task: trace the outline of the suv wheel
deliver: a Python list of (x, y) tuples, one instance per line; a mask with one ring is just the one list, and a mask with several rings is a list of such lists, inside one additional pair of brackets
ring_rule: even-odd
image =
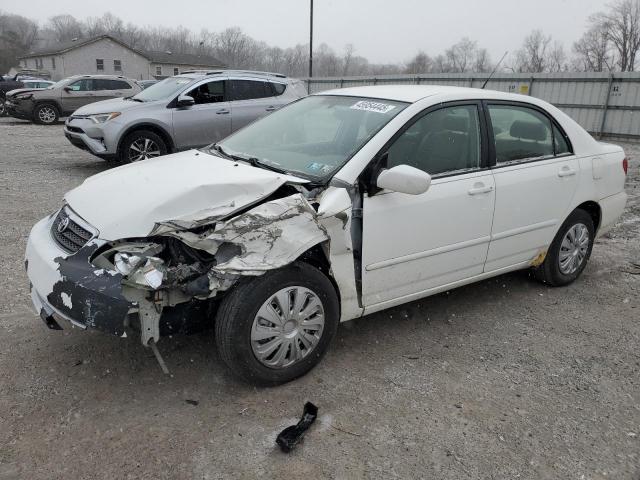
[(153, 132), (145, 130), (140, 130), (128, 134), (123, 141), (118, 152), (118, 157), (121, 163), (130, 163), (167, 154), (168, 152), (166, 144), (160, 136)]
[(6, 116), (5, 100), (4, 99), (0, 99), (0, 117), (2, 117)]
[(320, 270), (304, 263), (296, 263), (285, 268), (268, 272), (261, 276), (243, 280), (231, 289), (219, 305), (215, 321), (215, 337), (220, 357), (233, 373), (251, 384), (269, 386), (285, 383), (305, 374), (320, 362), (337, 330), (339, 319), (339, 307), (338, 298), (332, 283)]
[(47, 103), (36, 105), (33, 116), (36, 123), (48, 125), (56, 123), (59, 119), (59, 115), (58, 110), (55, 105)]

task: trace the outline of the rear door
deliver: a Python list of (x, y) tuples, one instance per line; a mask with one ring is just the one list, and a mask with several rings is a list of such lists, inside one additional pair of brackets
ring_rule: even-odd
[(220, 140), (231, 133), (231, 115), (232, 111), (230, 103), (227, 98), (226, 85), (225, 79), (216, 76), (216, 79), (201, 82), (186, 92), (186, 95), (193, 97), (196, 104), (186, 107), (174, 107), (172, 115), (175, 144), (178, 149), (184, 149), (204, 146)]
[(496, 203), (490, 244), (485, 271), (493, 271), (532, 261), (535, 257), (544, 252), (552, 240), (557, 230), (566, 217), (578, 185), (580, 163), (571, 151), (570, 142), (559, 126), (547, 113), (528, 104), (516, 104), (489, 102), (485, 104), (491, 132), (491, 152), (496, 189)]
[(229, 81), (233, 113), (231, 123), (233, 132), (247, 125), (257, 119), (277, 109), (282, 105), (282, 101), (275, 97), (273, 88), (270, 82), (256, 79), (237, 79), (231, 78)]

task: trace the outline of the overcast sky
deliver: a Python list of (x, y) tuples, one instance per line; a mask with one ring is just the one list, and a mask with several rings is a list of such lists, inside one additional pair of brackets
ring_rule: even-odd
[[(515, 51), (530, 30), (539, 28), (564, 43), (569, 52), (573, 42), (583, 33), (588, 15), (604, 8), (606, 1), (599, 0), (371, 0), (315, 0), (314, 43), (325, 42), (340, 53), (348, 43), (354, 44), (357, 53), (376, 63), (395, 63), (407, 60), (421, 49), (434, 56), (466, 35), (488, 49), (496, 62), (506, 50)], [(67, 0), (0, 0), (0, 10), (23, 15), (44, 22), (48, 17), (66, 12), (80, 18), (99, 16), (108, 11), (139, 26), (149, 25), (184, 26), (196, 32), (203, 28), (215, 31), (236, 25), (253, 37), (273, 45), (285, 47), (308, 42), (309, 0), (170, 0), (111, 0), (107, 2)]]

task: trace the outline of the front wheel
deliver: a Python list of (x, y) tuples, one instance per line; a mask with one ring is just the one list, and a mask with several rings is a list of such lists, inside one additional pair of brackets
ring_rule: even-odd
[(4, 99), (0, 99), (0, 117), (2, 117), (6, 116), (7, 112), (6, 114), (5, 100)]
[(47, 125), (55, 124), (59, 118), (59, 113), (57, 108), (54, 104), (45, 103), (43, 104), (37, 105), (34, 111), (33, 116), (35, 122), (40, 124)]
[(233, 373), (248, 382), (260, 386), (271, 386), (285, 383), (303, 375), (317, 365), (326, 352), (338, 326), (339, 320), (339, 306), (336, 291), (327, 277), (317, 269), (305, 263), (297, 263), (285, 268), (269, 272), (261, 276), (243, 280), (230, 291), (221, 303), (216, 316), (215, 325), (216, 344), (221, 358)]
[(145, 130), (140, 130), (128, 134), (122, 142), (118, 152), (118, 158), (121, 163), (130, 163), (156, 157), (167, 154), (168, 150), (165, 142), (160, 136), (153, 132)]
[(577, 209), (569, 215), (556, 235), (548, 251), (544, 263), (535, 269), (536, 276), (539, 280), (552, 286), (563, 286), (573, 282), (583, 271), (590, 257), (595, 237), (595, 230), (593, 221), (589, 213), (581, 209)]

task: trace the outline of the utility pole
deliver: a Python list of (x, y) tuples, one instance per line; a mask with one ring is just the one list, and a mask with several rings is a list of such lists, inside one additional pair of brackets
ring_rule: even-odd
[(311, 78), (313, 75), (313, 4), (314, 0), (310, 0), (310, 31), (309, 64), (309, 77)]

